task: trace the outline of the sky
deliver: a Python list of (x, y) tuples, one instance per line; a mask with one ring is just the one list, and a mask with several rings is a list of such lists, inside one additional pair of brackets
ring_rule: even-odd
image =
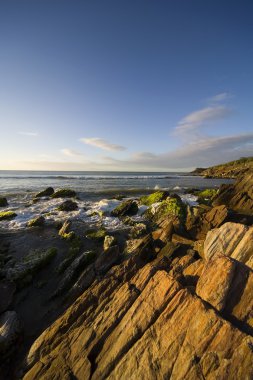
[(54, 170), (185, 171), (213, 165), (253, 154), (253, 0), (179, 0), (175, 1), (135, 0), (0, 0), (0, 170)]

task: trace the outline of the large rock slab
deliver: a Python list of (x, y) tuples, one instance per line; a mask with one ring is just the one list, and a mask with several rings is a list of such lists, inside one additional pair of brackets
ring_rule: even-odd
[(253, 333), (253, 272), (246, 266), (235, 260), (225, 256), (215, 256), (207, 262), (197, 283), (196, 292), (203, 300), (207, 302), (224, 315), (228, 319), (243, 330), (252, 335)]
[(251, 258), (253, 254), (253, 227), (249, 227), (242, 224), (228, 222), (223, 225), (219, 228), (209, 231), (206, 237), (204, 244), (204, 257), (208, 260), (217, 255), (222, 254), (228, 256), (246, 264), (251, 262)]
[(253, 338), (228, 322), (200, 298), (190, 292), (163, 269), (162, 261), (156, 260), (138, 269), (136, 255), (127, 261), (111, 269), (103, 280), (94, 282), (59, 319), (38, 338), (31, 348), (27, 358), (28, 369), (23, 379), (28, 380), (59, 378), (92, 379), (189, 379), (251, 379), (253, 374), (252, 370), (253, 352)]

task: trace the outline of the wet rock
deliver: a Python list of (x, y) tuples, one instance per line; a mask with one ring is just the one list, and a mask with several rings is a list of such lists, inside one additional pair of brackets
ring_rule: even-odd
[(138, 206), (136, 201), (130, 200), (126, 200), (128, 201), (123, 202), (114, 209), (111, 213), (112, 216), (116, 217), (130, 215), (135, 215), (138, 211)]
[(65, 220), (63, 224), (59, 231), (59, 236), (63, 237), (70, 232), (71, 222), (72, 221), (69, 221)]
[(30, 220), (27, 224), (28, 227), (40, 227), (44, 226), (45, 222), (45, 218), (42, 216), (40, 216), (36, 218)]
[(104, 238), (104, 243), (103, 245), (104, 251), (108, 250), (109, 248), (115, 245), (116, 245), (116, 238), (114, 236), (110, 235), (106, 235)]
[(94, 240), (98, 240), (99, 241), (104, 239), (106, 235), (107, 231), (102, 227), (98, 229), (93, 229), (86, 231), (85, 236), (90, 239)]
[(52, 193), (52, 198), (63, 198), (70, 197), (68, 198), (74, 197), (76, 196), (76, 192), (74, 190), (68, 189), (60, 189), (56, 191), (55, 191), (53, 195)]
[(0, 315), (0, 353), (2, 357), (7, 356), (11, 354), (11, 352), (15, 350), (15, 344), (20, 335), (21, 331), (21, 326), (16, 313), (15, 311), (6, 311), (6, 312)]
[(4, 197), (0, 197), (0, 207), (4, 207), (8, 206), (8, 202), (6, 198)]
[(14, 218), (18, 215), (15, 212), (11, 211), (2, 211), (4, 212), (0, 212), (0, 221), (3, 220), (9, 220)]
[(49, 187), (44, 190), (40, 192), (35, 195), (35, 198), (46, 197), (52, 196), (54, 193), (54, 189), (51, 187)]
[(65, 201), (60, 205), (56, 208), (60, 211), (73, 211), (77, 209), (78, 209), (78, 207), (77, 203), (71, 200), (67, 200)]
[(15, 283), (10, 281), (5, 280), (1, 280), (3, 281), (0, 281), (0, 314), (8, 309), (12, 302), (14, 293), (15, 293), (16, 287)]

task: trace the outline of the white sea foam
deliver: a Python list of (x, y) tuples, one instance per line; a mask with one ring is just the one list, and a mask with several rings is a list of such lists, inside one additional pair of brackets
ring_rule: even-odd
[(184, 194), (180, 195), (180, 196), (183, 202), (189, 205), (190, 206), (196, 206), (198, 205), (197, 198), (197, 197), (191, 194)]

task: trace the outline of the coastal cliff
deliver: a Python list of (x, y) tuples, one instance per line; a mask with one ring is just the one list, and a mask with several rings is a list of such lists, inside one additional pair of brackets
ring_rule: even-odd
[(199, 168), (195, 169), (192, 173), (198, 175), (199, 175), (210, 178), (236, 178), (248, 172), (253, 170), (253, 157), (247, 157), (237, 160), (233, 161), (215, 166), (207, 168)]
[[(48, 260), (49, 269), (44, 276), (55, 273), (55, 266), (58, 266), (59, 280), (53, 279), (50, 296), (42, 299), (50, 315), (38, 316), (37, 320), (41, 327), (34, 335), (35, 339), (31, 345), (27, 344), (22, 356), (9, 356), (16, 367), (11, 376), (27, 380), (46, 379), (154, 379), (158, 378), (181, 379), (251, 379), (253, 375), (253, 237), (253, 173), (248, 171), (245, 177), (241, 177), (232, 185), (221, 186), (218, 192), (206, 192), (198, 197), (199, 204), (194, 206), (185, 205), (179, 196), (160, 191), (136, 200), (123, 201), (113, 210), (113, 214), (123, 219), (129, 230), (109, 235), (103, 228), (86, 232), (87, 239), (81, 244), (89, 244), (89, 250), (78, 244), (74, 236), (73, 226), (67, 223), (62, 226), (54, 242), (60, 237), (62, 245), (58, 247), (63, 253), (72, 240), (72, 249), (77, 248), (76, 254), (58, 258), (50, 251), (44, 252), (43, 261)], [(1, 332), (5, 330), (4, 340), (0, 341), (0, 348), (7, 358), (7, 337), (14, 345), (25, 339), (18, 321), (18, 310), (10, 310), (13, 304), (3, 305), (1, 317)], [(146, 223), (136, 223), (132, 217), (140, 207), (145, 207)], [(8, 294), (15, 294), (10, 284), (15, 284), (15, 278), (3, 280), (9, 285)], [(8, 270), (7, 275), (20, 273), (25, 267), (14, 267), (15, 272)], [(42, 270), (32, 264), (35, 259), (30, 257), (30, 264), (35, 272)], [(39, 226), (37, 231), (41, 234), (45, 233), (45, 226)], [(22, 278), (21, 287), (26, 290), (30, 282), (24, 283)]]

